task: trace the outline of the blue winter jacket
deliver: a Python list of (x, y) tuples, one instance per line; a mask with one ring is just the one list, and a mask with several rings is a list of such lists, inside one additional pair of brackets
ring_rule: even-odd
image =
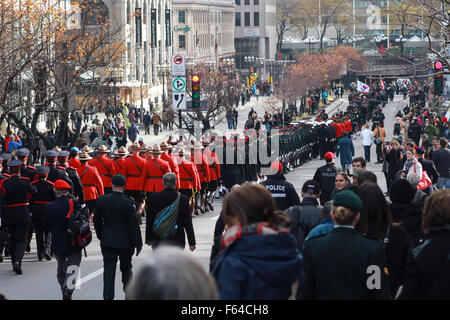
[(291, 286), (298, 278), (302, 283), (302, 254), (297, 250), (295, 238), (289, 233), (282, 233), (273, 235), (248, 235), (236, 240), (221, 252), (215, 260), (212, 273), (215, 278), (219, 291), (220, 299), (225, 300), (263, 300), (267, 299), (280, 300), (287, 300), (291, 293)]

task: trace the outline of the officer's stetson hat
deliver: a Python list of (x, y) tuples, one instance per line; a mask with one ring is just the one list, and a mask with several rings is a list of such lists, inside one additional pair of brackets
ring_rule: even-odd
[(131, 150), (139, 150), (140, 148), (140, 146), (138, 142), (134, 142), (130, 147)]
[(166, 142), (162, 142), (160, 145), (161, 150), (164, 151), (168, 150), (168, 144)]
[(201, 150), (205, 148), (201, 145), (201, 144), (200, 142), (196, 141), (193, 146), (193, 149), (196, 150)]
[(156, 155), (158, 155), (162, 153), (160, 146), (159, 146), (156, 144), (155, 144), (152, 149), (151, 148), (153, 154)]
[(107, 153), (111, 151), (104, 145), (100, 145), (97, 150), (98, 153)]
[(81, 152), (80, 152), (79, 156), (79, 160), (82, 161), (84, 161), (92, 159), (89, 155), (89, 154), (83, 151)]
[(128, 153), (124, 146), (121, 146), (116, 152), (117, 155), (127, 155)]

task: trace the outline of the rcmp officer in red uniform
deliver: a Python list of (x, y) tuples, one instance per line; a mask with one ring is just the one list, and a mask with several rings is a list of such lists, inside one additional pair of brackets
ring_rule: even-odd
[(35, 192), (35, 188), (30, 184), (29, 178), (21, 177), (20, 172), (23, 163), (18, 160), (10, 160), (8, 164), (11, 175), (11, 177), (0, 182), (0, 194), (4, 199), (2, 215), (2, 224), (5, 223), (9, 231), (9, 246), (14, 273), (22, 274), (21, 266), (23, 257), (25, 253), (27, 236), (28, 225), (30, 221), (29, 205), (28, 200), (32, 193)]
[(114, 160), (113, 164), (114, 166), (114, 171), (118, 174), (124, 175), (125, 161), (125, 157), (127, 156), (128, 152), (127, 152), (125, 147), (123, 146), (122, 146), (116, 151), (115, 155), (118, 157)]
[(176, 157), (169, 153), (170, 150), (172, 150), (172, 145), (168, 145), (167, 142), (162, 142), (160, 145), (161, 151), (162, 151), (161, 155), (161, 159), (167, 162), (168, 162), (172, 172), (175, 173), (176, 177), (177, 177), (176, 186), (177, 190), (180, 186), (180, 182), (179, 171), (177, 160)]
[(47, 180), (49, 169), (47, 166), (41, 166), (36, 169), (37, 179), (31, 183), (35, 189), (32, 193), (30, 204), (31, 212), (31, 216), (35, 229), (36, 235), (37, 253), (39, 261), (42, 261), (44, 257), (47, 261), (51, 260), (49, 249), (50, 239), (48, 230), (44, 230), (44, 208), (47, 203), (49, 203), (55, 199), (55, 193), (53, 183)]
[(125, 194), (130, 197), (133, 198), (136, 203), (136, 207), (139, 208), (144, 199), (145, 195), (144, 191), (142, 188), (142, 178), (143, 170), (147, 160), (139, 156), (140, 146), (138, 142), (136, 142), (131, 145), (130, 149), (132, 153), (132, 156), (125, 159), (124, 168), (124, 175), (127, 181), (125, 190)]
[(97, 168), (97, 170), (101, 177), (103, 183), (105, 195), (106, 194), (110, 193), (112, 190), (111, 178), (115, 175), (114, 165), (113, 164), (114, 160), (106, 156), (111, 151), (104, 145), (100, 145), (97, 150), (97, 156), (89, 161), (89, 165)]
[(203, 147), (200, 142), (196, 142), (193, 147), (194, 151), (191, 159), (196, 166), (197, 171), (199, 175), (201, 186), (201, 190), (196, 196), (196, 203), (195, 214), (198, 215), (198, 210), (200, 206), (200, 213), (205, 213), (205, 209), (206, 195), (208, 187), (210, 180), (210, 172), (207, 158), (203, 152)]
[(92, 159), (87, 152), (82, 151), (79, 156), (79, 158), (81, 165), (77, 168), (77, 172), (80, 178), (81, 183), (83, 186), (83, 191), (87, 208), (91, 216), (94, 212), (96, 201), (99, 196), (104, 194), (104, 189), (102, 180), (96, 168), (88, 165), (88, 161)]
[(177, 159), (179, 167), (180, 181), (180, 186), (179, 193), (183, 194), (189, 198), (191, 202), (191, 216), (193, 213), (193, 208), (194, 202), (192, 197), (195, 193), (195, 191), (200, 189), (200, 182), (196, 168), (195, 164), (188, 160), (186, 160), (185, 156), (190, 156), (190, 153), (186, 152), (184, 148), (180, 148), (178, 151), (178, 159)]
[(208, 188), (205, 205), (205, 210), (206, 212), (215, 210), (212, 205), (219, 182), (221, 178), (221, 169), (219, 161), (216, 153), (212, 151), (209, 146), (210, 142), (206, 140), (203, 143), (204, 148), (205, 148), (203, 152), (206, 156), (209, 167), (210, 175), (210, 180), (208, 184)]

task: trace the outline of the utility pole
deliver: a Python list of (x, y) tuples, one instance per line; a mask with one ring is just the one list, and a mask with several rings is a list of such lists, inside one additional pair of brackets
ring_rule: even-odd
[(385, 49), (389, 49), (390, 43), (390, 36), (389, 38), (390, 30), (390, 11), (389, 13), (390, 7), (390, 0), (387, 0), (387, 48)]
[(353, 35), (354, 39), (353, 44), (353, 48), (355, 48), (356, 44), (356, 7), (355, 0), (353, 0), (352, 10), (353, 18)]

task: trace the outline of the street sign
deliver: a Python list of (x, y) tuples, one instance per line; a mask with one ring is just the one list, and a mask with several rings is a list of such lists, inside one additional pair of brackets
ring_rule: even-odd
[(183, 54), (176, 54), (172, 55), (172, 75), (175, 76), (185, 76), (186, 72), (185, 55)]
[(186, 78), (184, 77), (176, 77), (172, 78), (172, 88), (174, 93), (185, 93), (186, 89)]
[(176, 110), (185, 110), (187, 109), (186, 98), (186, 93), (184, 92), (174, 92), (172, 96), (173, 105), (173, 109)]

